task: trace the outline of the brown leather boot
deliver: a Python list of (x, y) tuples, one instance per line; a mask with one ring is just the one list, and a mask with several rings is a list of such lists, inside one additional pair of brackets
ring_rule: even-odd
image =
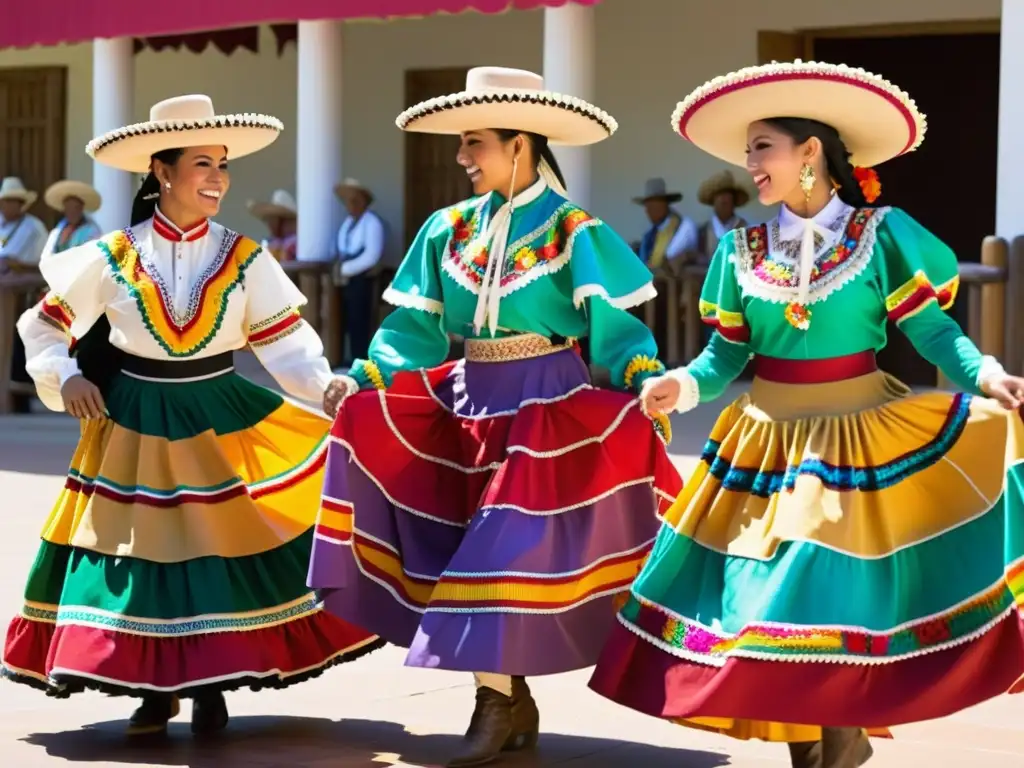
[(199, 694), (193, 700), (191, 727), (192, 733), (199, 737), (210, 736), (224, 730), (228, 723), (229, 717), (223, 693), (219, 692)]
[(792, 768), (858, 768), (866, 763), (873, 755), (873, 749), (866, 734), (860, 728), (822, 728), (822, 741), (813, 742), (789, 743)]
[(178, 715), (180, 711), (180, 703), (177, 696), (170, 694), (148, 694), (143, 696), (141, 705), (135, 710), (128, 721), (127, 734), (133, 736), (151, 735), (165, 732), (169, 721)]
[(789, 743), (789, 749), (791, 757), (791, 764), (792, 768), (823, 768), (822, 757), (822, 741), (810, 742)]
[(503, 747), (503, 751), (515, 751), (535, 748), (539, 734), (539, 711), (528, 686), (525, 677), (512, 677), (512, 732)]
[(513, 735), (512, 698), (485, 686), (476, 689), (476, 706), (458, 754), (447, 763), (447, 768), (464, 768), (488, 764), (498, 758), (504, 746), (509, 742)]
[(861, 728), (823, 728), (823, 759), (822, 768), (858, 768), (866, 763), (873, 755), (873, 749), (867, 736)]

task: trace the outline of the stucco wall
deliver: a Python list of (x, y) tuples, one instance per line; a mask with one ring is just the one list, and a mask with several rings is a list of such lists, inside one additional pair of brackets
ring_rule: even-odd
[[(597, 9), (597, 103), (617, 117), (621, 131), (612, 139), (594, 148), (593, 210), (630, 238), (643, 228), (642, 212), (629, 202), (648, 176), (661, 175), (688, 195), (681, 207), (703, 219), (707, 215), (693, 199), (699, 181), (722, 166), (673, 136), (667, 122), (676, 101), (707, 78), (756, 62), (757, 31), (939, 20), (998, 18), (1001, 0), (863, 0), (853, 3), (794, 0), (734, 0), (728, 13), (723, 5), (693, 0), (605, 0)], [(400, 232), (403, 194), (403, 139), (392, 120), (403, 107), (405, 69), (489, 64), (541, 69), (543, 12), (517, 12), (495, 16), (473, 14), (381, 23), (354, 23), (346, 25), (344, 63), (339, 85), (344, 90), (345, 112), (341, 131), (345, 175), (355, 176), (377, 190), (379, 212)], [(142, 120), (153, 102), (180, 93), (207, 92), (220, 110), (261, 111), (279, 116), (288, 128), (297, 122), (296, 53), (292, 45), (279, 57), (270, 29), (263, 29), (259, 55), (241, 51), (227, 58), (212, 48), (201, 54), (145, 51), (136, 57), (135, 115)], [(91, 136), (91, 44), (0, 52), (0, 66), (66, 65), (69, 71), (68, 170), (71, 177), (91, 179), (91, 163), (81, 150)], [(265, 153), (233, 164), (233, 188), (221, 216), (225, 224), (259, 235), (261, 227), (245, 212), (246, 199), (268, 195), (276, 185), (294, 189), (295, 130), (289, 130)]]

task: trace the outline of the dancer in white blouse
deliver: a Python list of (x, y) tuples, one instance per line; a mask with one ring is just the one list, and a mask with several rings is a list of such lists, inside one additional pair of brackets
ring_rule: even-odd
[(336, 397), (338, 389), (317, 335), (297, 312), (306, 301), (271, 255), (253, 241), (211, 221), (231, 183), (226, 161), (268, 146), (283, 128), (276, 119), (260, 115), (215, 115), (209, 97), (185, 96), (155, 105), (149, 122), (122, 128), (93, 140), (86, 150), (96, 161), (131, 172), (149, 172), (133, 206), (131, 227), (46, 258), (40, 266), (51, 292), (18, 322), (28, 353), (28, 368), (46, 406), (86, 419), (65, 485), (44, 529), (41, 547), (26, 588), (24, 607), (8, 631), (2, 670), (6, 676), (62, 697), (86, 688), (142, 697), (128, 727), (131, 733), (161, 732), (179, 709), (179, 697), (193, 697), (192, 731), (201, 735), (221, 730), (229, 719), (222, 691), (239, 687), (283, 687), (380, 646), (376, 638), (326, 613), (305, 584), (329, 425), (321, 412), (299, 406), (234, 374), (232, 353), (248, 345), (289, 394), (319, 403)]

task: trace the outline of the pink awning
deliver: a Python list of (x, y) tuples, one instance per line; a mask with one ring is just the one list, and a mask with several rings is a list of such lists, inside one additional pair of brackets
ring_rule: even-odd
[[(181, 33), (276, 22), (323, 19), (382, 19), (475, 11), (485, 13), (499, 13), (508, 10), (527, 10), (547, 6), (561, 6), (570, 0), (181, 0), (149, 2), (145, 0), (31, 0), (27, 2), (4, 1), (5, 8), (0, 21), (0, 48), (23, 47), (87, 41), (96, 38), (168, 36)], [(595, 5), (599, 0), (572, 0), (576, 5)]]

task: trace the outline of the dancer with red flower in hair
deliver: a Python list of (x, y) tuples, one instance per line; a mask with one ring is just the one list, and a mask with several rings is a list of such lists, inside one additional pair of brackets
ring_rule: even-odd
[[(721, 239), (701, 295), (700, 314), (717, 331), (707, 349), (689, 365), (645, 382), (642, 398), (649, 413), (682, 412), (719, 397), (753, 358), (756, 374), (752, 388), (721, 414), (707, 442), (700, 465), (668, 513), (651, 557), (635, 583), (590, 683), (599, 693), (642, 712), (743, 738), (789, 742), (795, 768), (856, 768), (872, 756), (868, 733), (886, 734), (889, 726), (945, 716), (1012, 689), (1024, 671), (1024, 430), (1018, 411), (1024, 401), (1024, 382), (981, 353), (945, 313), (957, 294), (957, 259), (951, 250), (901, 209), (871, 206), (881, 190), (873, 166), (916, 148), (924, 137), (925, 119), (905, 93), (880, 77), (842, 66), (797, 62), (745, 69), (697, 89), (678, 106), (672, 121), (681, 135), (716, 157), (747, 167), (764, 205), (782, 204), (777, 218)], [(875, 353), (885, 345), (889, 319), (963, 391), (915, 393), (876, 367)]]

